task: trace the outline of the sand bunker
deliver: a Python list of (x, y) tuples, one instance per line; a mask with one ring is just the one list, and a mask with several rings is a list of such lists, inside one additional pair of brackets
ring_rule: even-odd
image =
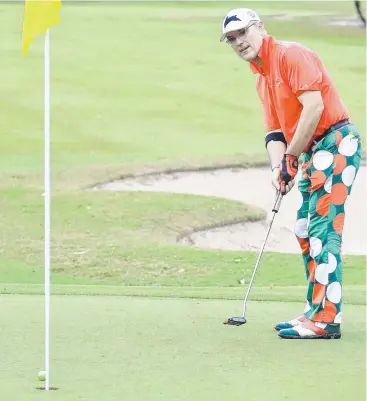
[[(270, 172), (268, 168), (237, 169), (229, 168), (210, 171), (183, 172), (167, 174), (158, 174), (125, 179), (101, 185), (95, 188), (104, 190), (145, 191), (181, 193), (218, 197), (241, 201), (261, 208), (268, 213), (265, 221), (229, 225), (193, 233), (179, 241), (183, 244), (205, 248), (211, 248), (229, 250), (258, 250), (262, 245), (268, 226), (268, 222), (272, 215), (271, 209), (275, 199), (275, 193), (270, 182)], [(347, 200), (345, 225), (343, 243), (343, 254), (366, 255), (366, 166), (361, 166), (356, 178), (351, 195)], [(293, 232), (298, 200), (296, 187), (288, 195), (283, 198), (282, 205), (273, 225), (266, 248), (266, 250), (285, 253), (299, 253), (299, 247)]]

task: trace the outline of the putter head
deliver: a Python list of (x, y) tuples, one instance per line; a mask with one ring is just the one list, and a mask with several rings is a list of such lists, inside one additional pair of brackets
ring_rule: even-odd
[(224, 324), (236, 326), (240, 326), (246, 323), (247, 322), (245, 318), (246, 317), (230, 317), (224, 322), (222, 323)]

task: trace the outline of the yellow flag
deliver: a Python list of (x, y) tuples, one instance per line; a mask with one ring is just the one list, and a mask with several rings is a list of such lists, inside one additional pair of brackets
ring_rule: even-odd
[(61, 21), (58, 13), (61, 6), (61, 0), (25, 0), (22, 41), (22, 50), (24, 55), (28, 53), (28, 48), (37, 35), (48, 30), (48, 29)]

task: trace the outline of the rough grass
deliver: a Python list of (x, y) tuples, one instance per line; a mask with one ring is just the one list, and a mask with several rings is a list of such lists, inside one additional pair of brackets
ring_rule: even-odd
[[(264, 147), (261, 108), (256, 96), (253, 75), (245, 64), (235, 57), (227, 46), (218, 42), (221, 19), (229, 3), (131, 3), (66, 3), (62, 10), (63, 22), (52, 30), (52, 266), (58, 282), (88, 280), (135, 285), (234, 285), (241, 276), (248, 277), (256, 255), (251, 253), (191, 249), (175, 245), (176, 238), (186, 232), (219, 224), (260, 217), (264, 212), (225, 200), (166, 194), (126, 193), (116, 194), (83, 190), (96, 183), (126, 175), (160, 170), (232, 164), (263, 164), (268, 161)], [(0, 43), (3, 59), (0, 68), (2, 79), (0, 124), (3, 128), (0, 171), (1, 201), (1, 281), (42, 282), (43, 248), (43, 50), (41, 37), (33, 43), (28, 57), (24, 58), (20, 51), (20, 35), (23, 6), (19, 4), (0, 4), (0, 32), (4, 40)], [(352, 28), (327, 27), (318, 19), (301, 19), (307, 14), (354, 14), (352, 4), (342, 2), (332, 3), (269, 3), (257, 2), (255, 7), (265, 16), (268, 30), (280, 38), (300, 41), (320, 52), (354, 118), (363, 131), (365, 127), (365, 31)], [(265, 262), (264, 276), (257, 283), (303, 284), (303, 268), (298, 255), (270, 255)], [(352, 273), (345, 276), (346, 285), (363, 281), (364, 257), (349, 257), (345, 263)], [(297, 20), (276, 21), (269, 16), (282, 13), (293, 14)]]

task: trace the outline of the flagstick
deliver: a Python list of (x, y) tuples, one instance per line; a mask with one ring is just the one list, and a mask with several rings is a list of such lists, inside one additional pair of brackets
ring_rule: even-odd
[(51, 262), (50, 263), (51, 230), (51, 194), (50, 153), (50, 29), (46, 31), (44, 51), (44, 136), (44, 208), (44, 241), (45, 239), (44, 249), (45, 299), (45, 371), (46, 375), (45, 380), (45, 390), (48, 391), (50, 382), (50, 268)]

